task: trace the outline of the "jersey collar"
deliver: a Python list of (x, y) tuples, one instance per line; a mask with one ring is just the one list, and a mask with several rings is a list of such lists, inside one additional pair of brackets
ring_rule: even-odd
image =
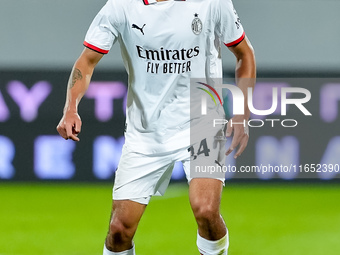
[[(145, 5), (156, 4), (157, 2), (157, 0), (143, 0), (143, 1)], [(187, 1), (185, 0), (173, 0), (176, 1)]]

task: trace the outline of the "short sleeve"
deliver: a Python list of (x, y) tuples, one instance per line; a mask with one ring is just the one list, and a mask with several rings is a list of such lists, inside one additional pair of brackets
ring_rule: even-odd
[(228, 47), (236, 45), (242, 41), (245, 37), (245, 33), (242, 25), (235, 9), (231, 0), (217, 0), (218, 5), (217, 6), (217, 20), (216, 29), (219, 36), (223, 43)]
[(95, 17), (90, 26), (85, 37), (84, 46), (85, 46), (93, 50), (103, 54), (107, 54), (116, 40), (119, 34), (119, 25), (123, 23), (122, 10), (119, 11), (119, 6), (115, 4), (112, 0), (108, 0), (104, 6)]

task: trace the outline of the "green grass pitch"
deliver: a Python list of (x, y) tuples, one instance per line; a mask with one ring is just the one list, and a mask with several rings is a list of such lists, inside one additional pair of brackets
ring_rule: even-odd
[[(263, 185), (233, 183), (225, 187), (223, 195), (221, 210), (230, 231), (230, 242), (229, 255), (318, 255), (340, 255), (340, 185), (267, 184)], [(111, 184), (16, 184), (0, 183), (0, 255), (99, 255), (102, 251), (103, 241), (108, 226), (111, 204)], [(161, 198), (153, 198), (143, 217), (135, 238), (137, 255), (179, 255), (198, 254), (195, 243), (196, 239), (196, 225), (189, 206), (186, 185), (175, 184), (170, 186), (165, 196)]]

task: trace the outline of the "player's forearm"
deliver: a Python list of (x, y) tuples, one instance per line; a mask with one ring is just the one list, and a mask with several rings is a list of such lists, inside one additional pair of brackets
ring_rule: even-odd
[(254, 53), (252, 48), (248, 48), (250, 49), (244, 52), (237, 58), (237, 62), (236, 66), (235, 75), (237, 86), (242, 90), (244, 97), (244, 102), (245, 116), (249, 119), (250, 113), (248, 106), (248, 92), (248, 88), (254, 88), (256, 80), (256, 66)]
[(73, 68), (68, 82), (67, 91), (67, 96), (64, 111), (72, 111), (77, 112), (79, 102), (87, 90), (92, 76), (94, 67), (93, 67), (87, 63), (85, 63), (82, 60), (78, 59), (75, 64)]

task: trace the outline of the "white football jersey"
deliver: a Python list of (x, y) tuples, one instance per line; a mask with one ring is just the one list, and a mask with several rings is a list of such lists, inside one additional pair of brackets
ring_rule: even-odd
[(243, 40), (245, 36), (243, 28), (230, 0), (191, 0), (177, 1), (171, 0), (159, 2), (152, 0), (109, 0), (97, 15), (93, 21), (86, 35), (84, 46), (104, 54), (108, 52), (115, 41), (119, 41), (125, 66), (129, 76), (125, 143), (136, 152), (150, 153), (171, 151), (189, 146), (190, 142), (190, 78), (222, 78), (222, 66), (220, 52), (220, 47), (223, 42), (227, 46), (234, 46)]

